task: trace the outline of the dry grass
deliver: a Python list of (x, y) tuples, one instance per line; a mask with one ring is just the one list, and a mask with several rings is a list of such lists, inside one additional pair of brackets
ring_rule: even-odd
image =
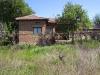
[[(0, 50), (0, 75), (100, 75), (100, 50), (99, 46), (100, 46), (99, 44), (96, 49), (94, 46), (94, 48), (90, 46), (92, 48), (88, 48), (83, 44), (85, 46), (81, 47), (78, 45), (59, 45), (49, 46), (41, 47), (35, 46), (29, 49), (26, 48), (26, 50), (7, 50), (7, 48), (4, 48), (4, 50)], [(63, 56), (63, 60), (61, 60), (59, 59), (59, 55), (61, 55)]]

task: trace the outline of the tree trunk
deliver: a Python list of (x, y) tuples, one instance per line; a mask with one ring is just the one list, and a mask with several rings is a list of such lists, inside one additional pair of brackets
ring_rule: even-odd
[(72, 44), (76, 43), (75, 42), (74, 37), (74, 30), (72, 33)]

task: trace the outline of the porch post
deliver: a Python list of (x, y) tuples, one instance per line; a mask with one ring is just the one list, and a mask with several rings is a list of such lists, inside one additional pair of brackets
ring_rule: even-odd
[(53, 33), (55, 33), (55, 26), (53, 26)]
[(46, 32), (46, 23), (44, 23), (42, 29), (42, 34), (45, 34)]

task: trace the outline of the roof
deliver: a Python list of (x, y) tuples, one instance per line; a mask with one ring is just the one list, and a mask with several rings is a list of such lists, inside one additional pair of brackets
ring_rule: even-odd
[(55, 19), (51, 18), (40, 17), (35, 15), (28, 15), (26, 16), (18, 17), (15, 19), (20, 21), (23, 20), (48, 20), (49, 23), (56, 23)]
[(100, 24), (98, 24), (94, 26), (94, 29), (100, 29)]
[(51, 23), (56, 23), (55, 19), (53, 18), (49, 18), (48, 22)]
[(34, 15), (26, 15), (28, 16), (17, 17), (16, 20), (33, 20), (36, 19), (34, 20), (42, 19), (40, 20), (45, 19), (46, 19), (48, 18), (41, 17)]

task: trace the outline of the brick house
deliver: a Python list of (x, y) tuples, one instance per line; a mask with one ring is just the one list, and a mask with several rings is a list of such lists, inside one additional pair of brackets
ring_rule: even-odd
[(35, 16), (36, 15), (27, 15), (29, 16), (17, 17), (16, 20), (18, 24), (18, 39), (19, 43), (25, 43), (32, 44), (36, 42), (38, 35), (39, 34), (54, 33), (55, 33), (55, 29), (56, 23), (54, 19), (47, 18)]

